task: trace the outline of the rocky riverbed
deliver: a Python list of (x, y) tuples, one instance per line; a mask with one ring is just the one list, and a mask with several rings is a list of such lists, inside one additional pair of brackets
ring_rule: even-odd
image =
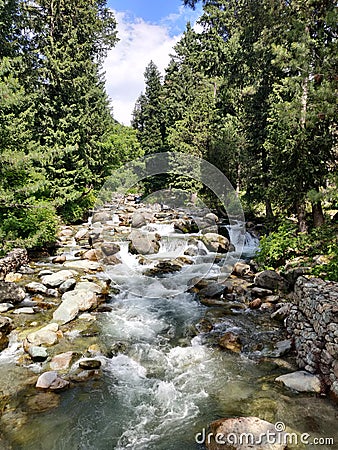
[[(334, 404), (325, 398), (326, 386), (316, 374), (298, 370), (292, 333), (288, 334), (283, 324), (293, 300), (292, 286), (296, 279), (294, 271), (283, 277), (272, 270), (256, 274), (254, 262), (250, 261), (256, 242), (253, 234), (236, 236), (213, 213), (200, 211), (192, 217), (188, 210), (174, 210), (157, 204), (149, 205), (136, 204), (133, 197), (116, 199), (115, 203), (96, 211), (88, 223), (60, 228), (57, 255), (37, 254), (20, 266), (17, 261), (10, 271), (3, 269), (0, 291), (0, 447), (11, 449), (128, 449), (163, 449), (200, 448), (193, 435), (219, 417), (253, 416), (273, 423), (280, 419), (299, 432), (310, 432), (317, 436), (334, 434), (337, 414)], [(244, 260), (237, 250), (240, 240), (244, 245)], [(84, 421), (77, 423), (76, 414)], [(100, 424), (94, 420), (99, 414)]]

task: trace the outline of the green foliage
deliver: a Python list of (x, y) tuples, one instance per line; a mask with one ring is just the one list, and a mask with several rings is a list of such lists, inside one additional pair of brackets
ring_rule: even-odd
[[(297, 224), (289, 220), (285, 220), (278, 226), (277, 230), (261, 238), (259, 252), (256, 259), (263, 268), (280, 268), (288, 262), (290, 264), (296, 258), (299, 265), (299, 259), (303, 260), (303, 264), (313, 266), (312, 273), (317, 276), (321, 275), (325, 278), (336, 280), (338, 281), (338, 275), (337, 271), (338, 267), (338, 229), (337, 225), (326, 225), (319, 228), (315, 228), (309, 233), (299, 233), (297, 229)], [(326, 264), (314, 263), (313, 257), (320, 255)]]
[(28, 248), (41, 247), (48, 243), (55, 241), (57, 231), (59, 223), (55, 209), (50, 203), (44, 202), (40, 202), (26, 208), (14, 208), (10, 211), (0, 209), (0, 219), (1, 223), (0, 236), (1, 248), (2, 252), (7, 251), (14, 247), (20, 246), (24, 246)]

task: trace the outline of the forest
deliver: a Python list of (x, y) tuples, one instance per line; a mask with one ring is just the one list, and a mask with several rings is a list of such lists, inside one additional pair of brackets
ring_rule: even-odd
[[(259, 258), (264, 267), (278, 267), (288, 259), (302, 256), (325, 255), (325, 264), (314, 270), (332, 279), (338, 279), (337, 224), (338, 213), (337, 173), (337, 13), (336, 2), (331, 0), (204, 0), (198, 31), (190, 24), (173, 50), (170, 62), (163, 77), (152, 60), (145, 69), (145, 89), (136, 101), (131, 128), (117, 123), (106, 90), (102, 67), (105, 57), (119, 40), (116, 19), (104, 0), (35, 0), (0, 0), (0, 250), (3, 254), (13, 247), (22, 246), (28, 248), (43, 247), (54, 240), (60, 223), (71, 224), (82, 220), (95, 203), (96, 195), (112, 170), (140, 156), (161, 152), (183, 152), (205, 159), (223, 172), (236, 189), (248, 218), (261, 218), (270, 232), (262, 238)], [(194, 191), (200, 188), (187, 179), (167, 178), (163, 181), (171, 188), (179, 187)], [(197, 0), (183, 0), (186, 8), (194, 8)], [(208, 196), (201, 188), (200, 195)], [(148, 182), (142, 189), (150, 189)]]

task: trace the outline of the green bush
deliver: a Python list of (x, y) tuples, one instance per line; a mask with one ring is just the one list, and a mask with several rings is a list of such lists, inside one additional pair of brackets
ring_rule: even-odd
[(60, 207), (58, 211), (63, 220), (67, 223), (74, 223), (85, 220), (85, 215), (95, 204), (96, 198), (92, 190), (90, 193), (82, 197), (76, 199), (72, 201), (68, 201)]
[[(289, 220), (284, 220), (279, 226), (277, 230), (261, 238), (260, 243), (259, 251), (256, 258), (262, 268), (282, 268), (288, 262), (292, 262), (293, 259), (302, 257), (306, 265), (310, 264), (314, 266), (312, 272), (314, 275), (333, 280), (338, 280), (338, 250), (337, 225), (325, 225), (321, 227), (313, 229), (310, 233), (298, 233), (296, 224)], [(324, 264), (316, 264), (312, 258), (317, 255), (324, 255), (326, 260)]]
[(18, 246), (29, 248), (38, 247), (42, 247), (47, 243), (55, 241), (59, 223), (55, 209), (49, 202), (44, 202), (25, 208), (15, 208), (10, 210), (0, 211), (0, 237), (2, 245), (2, 253), (6, 252), (12, 248)]

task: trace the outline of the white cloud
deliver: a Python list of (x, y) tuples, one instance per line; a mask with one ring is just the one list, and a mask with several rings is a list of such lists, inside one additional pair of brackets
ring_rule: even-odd
[(114, 12), (118, 23), (118, 36), (120, 40), (116, 46), (109, 53), (105, 62), (104, 67), (106, 82), (106, 89), (112, 101), (114, 116), (119, 122), (130, 125), (131, 115), (136, 100), (141, 92), (144, 91), (144, 74), (145, 68), (152, 59), (161, 72), (164, 73), (164, 68), (168, 65), (172, 48), (182, 35), (170, 36), (169, 28), (165, 25), (156, 25), (145, 22), (143, 19), (130, 17), (126, 12)]

